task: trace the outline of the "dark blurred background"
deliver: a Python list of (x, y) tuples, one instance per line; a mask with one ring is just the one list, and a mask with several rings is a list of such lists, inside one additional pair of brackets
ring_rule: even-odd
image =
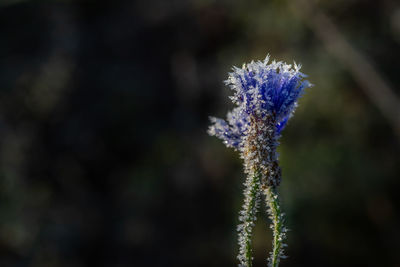
[[(274, 59), (303, 64), (303, 70), (315, 86), (307, 91), (281, 139), (280, 158), (284, 176), (280, 191), (289, 229), (287, 259), (282, 262), (281, 267), (297, 266), (400, 266), (400, 121), (399, 82), (400, 2), (393, 0), (374, 1), (358, 0), (318, 1), (279, 0), (268, 1), (158, 0), (136, 1), (46, 1), (0, 0), (0, 267), (133, 266), (235, 266), (237, 249), (236, 233), (237, 217), (241, 204), (244, 177), (240, 160), (237, 154), (206, 133), (209, 115), (223, 117), (232, 106), (227, 98), (231, 93), (222, 83), (233, 65), (239, 66), (253, 59), (262, 59), (269, 53)], [(271, 235), (264, 212), (255, 229), (255, 266), (266, 266), (267, 251), (271, 249)]]

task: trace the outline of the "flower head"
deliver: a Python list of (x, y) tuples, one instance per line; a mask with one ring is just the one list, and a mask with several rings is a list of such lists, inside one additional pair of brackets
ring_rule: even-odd
[(242, 68), (233, 67), (233, 72), (229, 73), (229, 78), (224, 82), (234, 91), (234, 95), (230, 97), (232, 102), (238, 106), (228, 113), (226, 121), (222, 119), (212, 117), (211, 120), (213, 124), (209, 129), (209, 133), (222, 139), (227, 146), (239, 149), (250, 124), (250, 117), (255, 117), (261, 120), (269, 116), (275, 123), (275, 131), (278, 136), (282, 131), (297, 106), (297, 101), (305, 89), (311, 85), (308, 81), (303, 79), (306, 75), (299, 71), (301, 66), (294, 63), (293, 67), (285, 63), (273, 61), (269, 64), (269, 55), (262, 61), (252, 62), (248, 64), (244, 64)]
[[(244, 64), (242, 68), (234, 67), (228, 78), (225, 82), (235, 93), (230, 98), (236, 106), (232, 111), (228, 112), (226, 120), (211, 117), (212, 124), (209, 129), (209, 134), (217, 137), (223, 140), (228, 147), (232, 147), (240, 151), (242, 156), (245, 160), (245, 167), (248, 172), (252, 171), (255, 165), (265, 167), (265, 172), (269, 171), (274, 172), (272, 169), (277, 159), (276, 149), (280, 135), (297, 106), (297, 101), (303, 93), (305, 88), (312, 86), (307, 80), (304, 80), (305, 75), (299, 71), (301, 66), (294, 63), (293, 66), (282, 62), (273, 61), (269, 64), (269, 55), (262, 61), (252, 62), (248, 64)], [(275, 185), (279, 183), (279, 178), (273, 179), (269, 182)], [(276, 168), (275, 173), (278, 175), (281, 171)]]

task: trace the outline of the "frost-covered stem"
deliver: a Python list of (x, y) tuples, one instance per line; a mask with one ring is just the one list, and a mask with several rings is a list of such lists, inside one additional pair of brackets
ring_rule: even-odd
[(240, 212), (239, 219), (241, 223), (239, 224), (237, 229), (239, 233), (238, 235), (239, 251), (238, 258), (240, 262), (239, 266), (251, 267), (253, 258), (252, 253), (251, 240), (253, 227), (254, 227), (256, 219), (256, 214), (258, 210), (260, 204), (260, 200), (261, 196), (260, 191), (261, 184), (260, 183), (260, 176), (258, 172), (253, 172), (248, 175), (245, 183), (244, 196), (244, 203)]
[(276, 187), (270, 186), (265, 186), (263, 189), (270, 219), (272, 220), (271, 228), (273, 232), (273, 240), (272, 245), (273, 245), (268, 264), (269, 267), (278, 267), (281, 258), (285, 258), (283, 248), (287, 245), (283, 243), (286, 238), (286, 234), (287, 230), (284, 225), (284, 213), (282, 213), (280, 208), (278, 195)]

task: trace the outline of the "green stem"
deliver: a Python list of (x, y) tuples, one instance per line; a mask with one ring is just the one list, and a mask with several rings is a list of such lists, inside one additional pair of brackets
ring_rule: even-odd
[(282, 213), (280, 208), (278, 194), (276, 188), (268, 186), (264, 188), (264, 192), (266, 199), (266, 203), (268, 207), (268, 211), (270, 218), (272, 221), (271, 229), (273, 230), (273, 243), (272, 241), (273, 246), (272, 251), (270, 254), (269, 263), (269, 267), (278, 267), (281, 258), (285, 258), (283, 252), (283, 248), (287, 245), (282, 242), (285, 240), (287, 230), (284, 226), (284, 214)]
[(239, 219), (242, 223), (238, 225), (239, 238), (238, 239), (239, 247), (239, 251), (238, 258), (240, 262), (240, 266), (252, 267), (252, 252), (251, 243), (252, 231), (255, 224), (257, 211), (258, 211), (260, 199), (261, 198), (260, 189), (261, 186), (260, 181), (260, 176), (258, 172), (256, 172), (248, 175), (245, 184), (244, 197), (244, 203), (242, 207), (243, 208), (240, 213)]

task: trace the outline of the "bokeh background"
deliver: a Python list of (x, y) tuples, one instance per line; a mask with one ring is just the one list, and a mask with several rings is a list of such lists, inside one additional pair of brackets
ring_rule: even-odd
[[(280, 190), (289, 229), (287, 259), (282, 262), (281, 267), (299, 266), (400, 266), (400, 121), (399, 82), (400, 2), (393, 0), (374, 1), (360, 0), (316, 1), (282, 0), (215, 1), (211, 0), (81, 1), (54, 1), (0, 0), (0, 267), (163, 266), (235, 266), (237, 249), (236, 232), (237, 216), (241, 203), (244, 177), (240, 160), (237, 154), (206, 133), (209, 115), (224, 117), (231, 105), (226, 97), (231, 94), (222, 82), (233, 65), (239, 66), (253, 59), (263, 59), (268, 53), (277, 60), (300, 62), (314, 85), (302, 98), (296, 114), (283, 133), (280, 149), (283, 180)], [(255, 230), (255, 266), (264, 266), (271, 246), (271, 234), (263, 212)]]

